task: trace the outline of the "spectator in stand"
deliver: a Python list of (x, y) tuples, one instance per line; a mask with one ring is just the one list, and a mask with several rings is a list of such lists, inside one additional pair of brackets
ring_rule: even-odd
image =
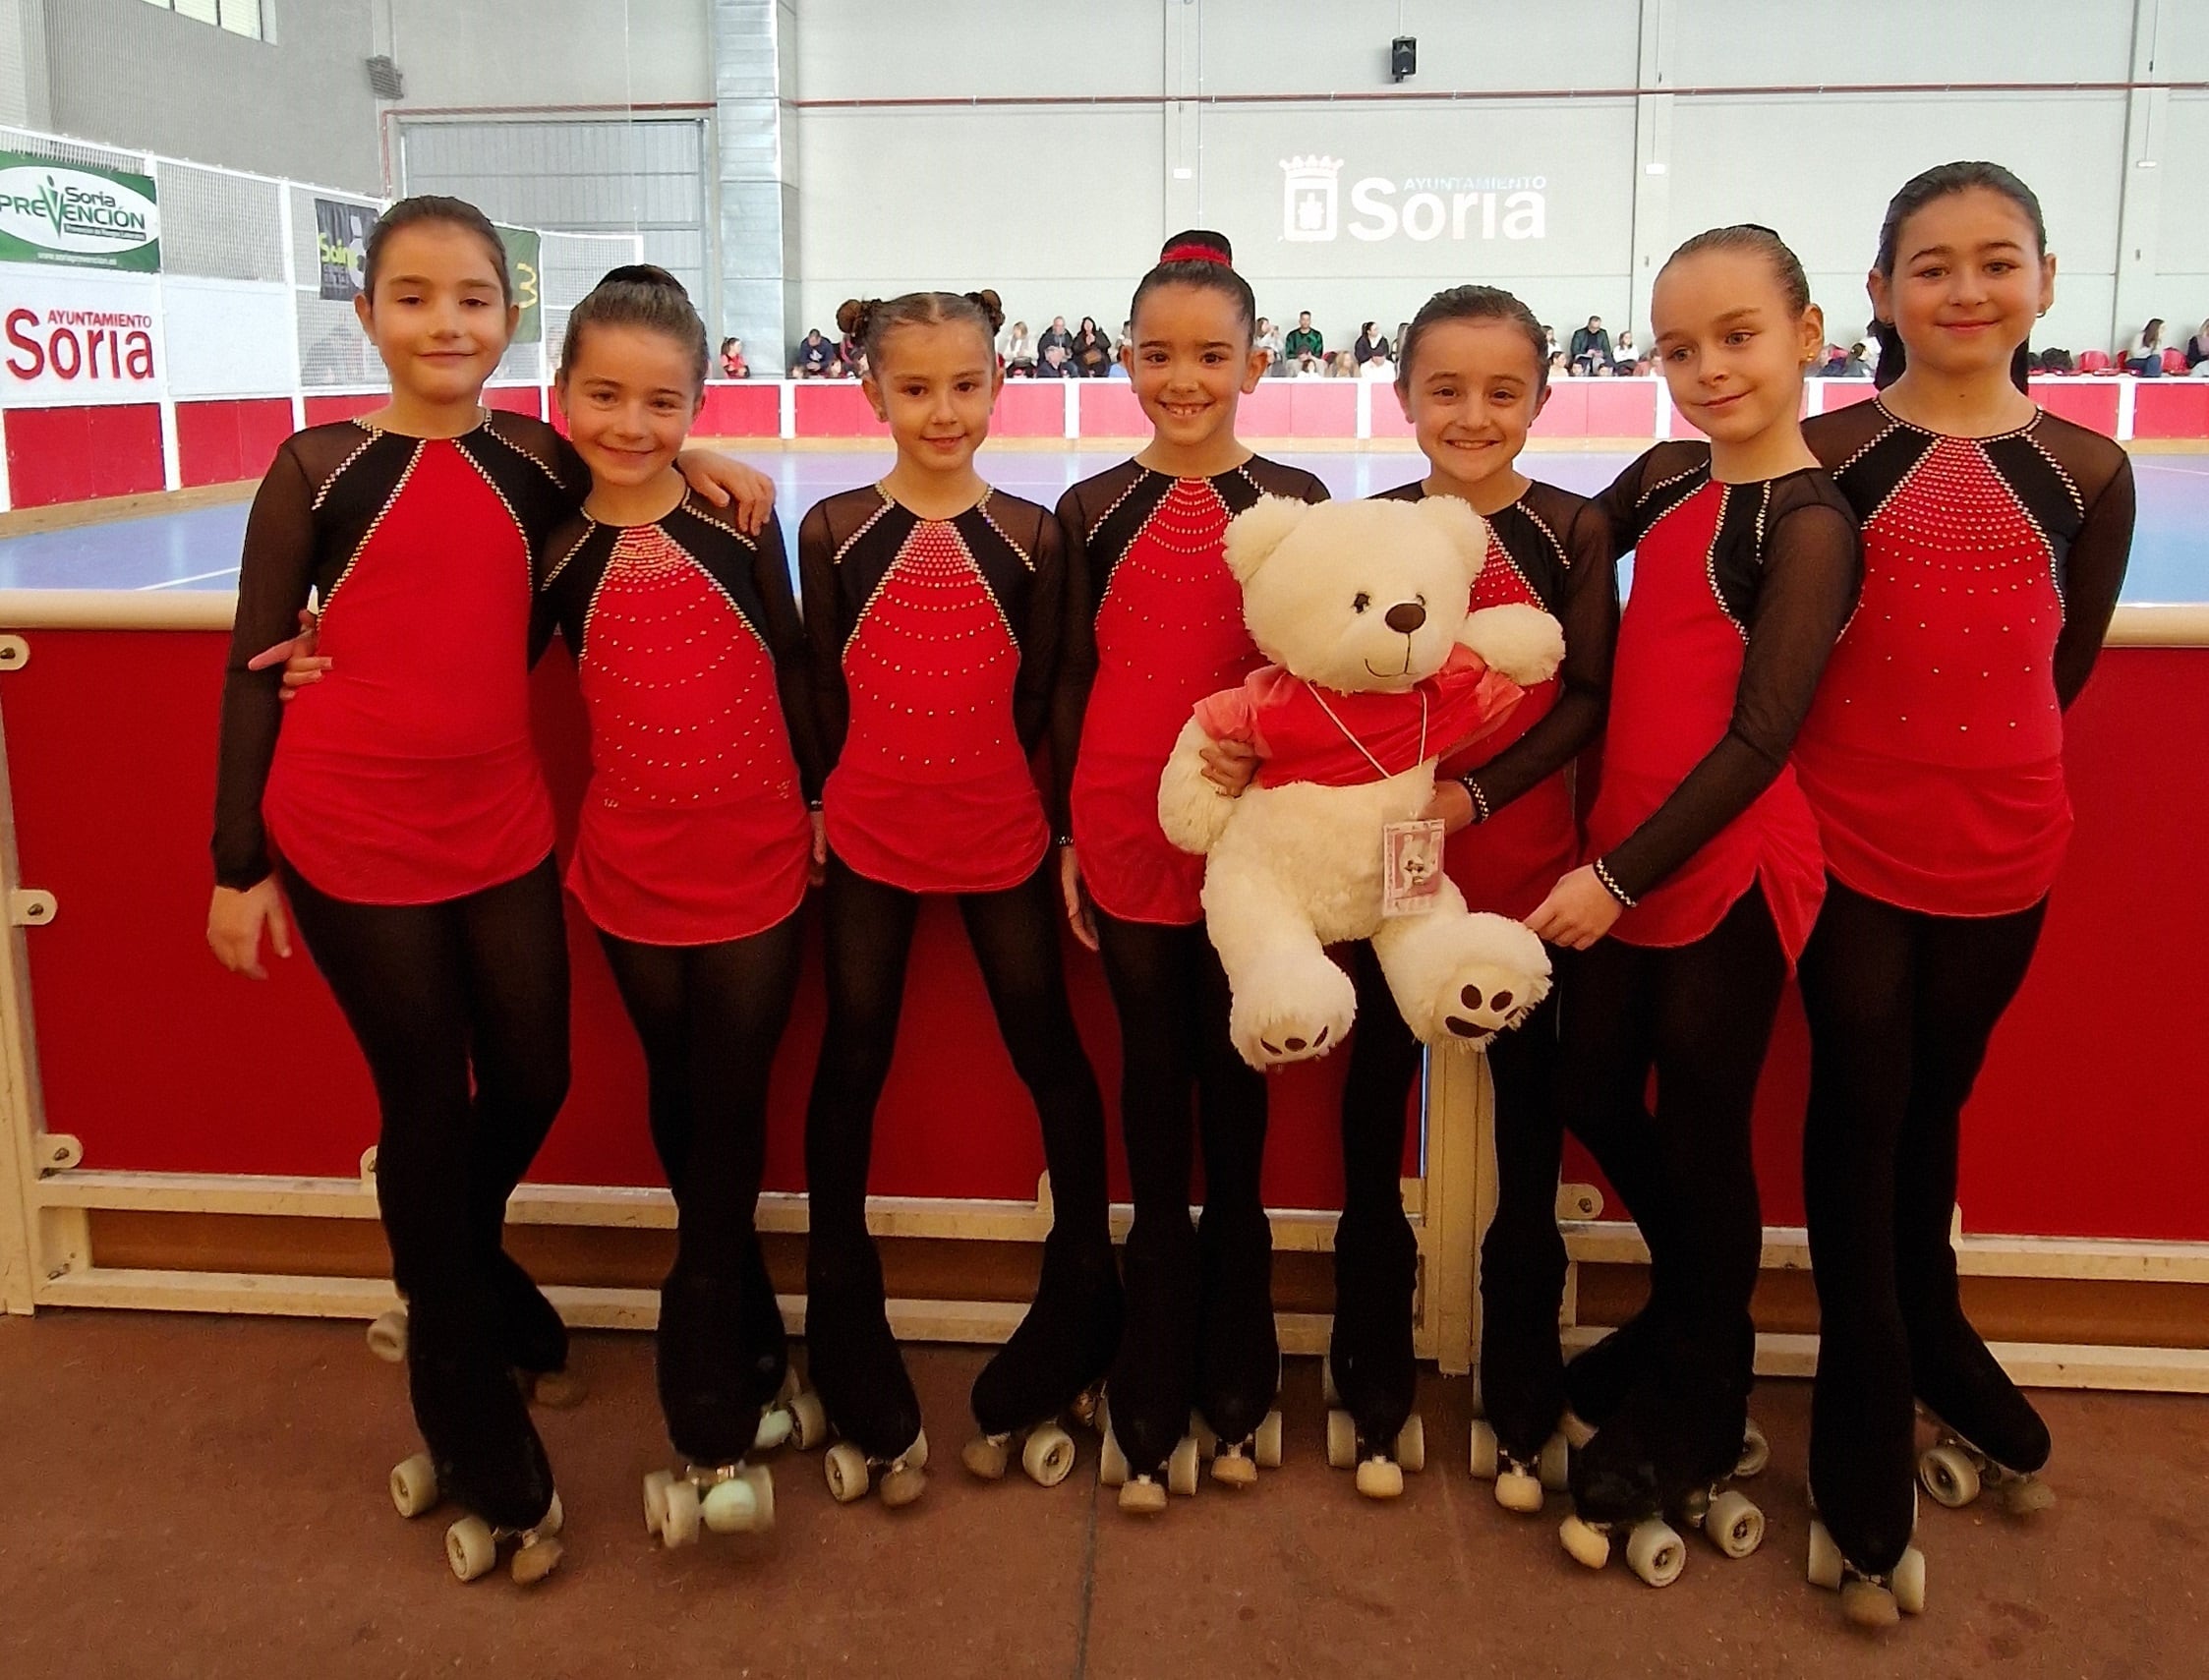
[(2204, 320), (2200, 329), (2188, 341), (2185, 347), (2185, 358), (2189, 373), (2198, 374), (2203, 365), (2209, 365), (2209, 320)]
[(1396, 365), (1392, 357), (1391, 348), (1386, 340), (1380, 340), (1377, 352), (1366, 360), (1358, 369), (1361, 377), (1369, 381), (1381, 381), (1393, 383), (1396, 377)]
[(1134, 349), (1133, 324), (1132, 319), (1124, 321), (1115, 341), (1114, 352), (1116, 361), (1123, 356), (1131, 356)]
[(2126, 371), (2138, 377), (2154, 377), (2162, 375), (2162, 331), (2165, 323), (2162, 318), (2153, 318), (2129, 342), (2122, 355), (2122, 361)]
[(1041, 361), (1035, 366), (1034, 377), (1061, 379), (1075, 377), (1067, 345), (1054, 343), (1044, 350)]
[(1036, 368), (1036, 351), (1026, 323), (1022, 321), (1016, 321), (1007, 329), (1000, 347), (1006, 374), (1010, 377), (1025, 377), (1033, 375)]
[(1618, 336), (1613, 347), (1613, 361), (1621, 367), (1629, 367), (1640, 359), (1631, 329), (1624, 329)]
[(742, 352), (741, 339), (728, 335), (722, 341), (719, 352), (719, 358), (722, 376), (729, 379), (743, 379), (749, 377), (748, 363)]
[(1063, 316), (1054, 318), (1051, 325), (1038, 337), (1037, 346), (1039, 363), (1055, 346), (1065, 351), (1067, 360), (1071, 360), (1074, 347), (1073, 335), (1069, 332)]
[(831, 368), (837, 359), (836, 347), (827, 340), (819, 328), (809, 330), (799, 348), (796, 360), (791, 369), (792, 378), (815, 378), (829, 377)]
[(1876, 319), (1867, 323), (1865, 334), (1866, 349), (1863, 357), (1871, 374), (1876, 378), (1882, 350), (1882, 341), (1879, 334), (1879, 323)]
[(1356, 366), (1362, 371), (1367, 364), (1375, 359), (1388, 357), (1390, 348), (1387, 338), (1375, 336), (1375, 322), (1368, 320), (1362, 324), (1360, 332), (1352, 347)]
[(1551, 377), (1568, 377), (1573, 376), (1576, 371), (1567, 361), (1565, 354), (1562, 350), (1553, 350), (1550, 359)]
[(1356, 378), (1359, 375), (1359, 369), (1352, 352), (1345, 351), (1337, 353), (1327, 360), (1327, 377)]
[(1827, 344), (1822, 352), (1817, 366), (1812, 369), (1810, 377), (1824, 378), (1841, 377), (1841, 371), (1846, 361), (1846, 352), (1838, 345)]
[(1569, 361), (1574, 372), (1581, 375), (1592, 375), (1598, 363), (1608, 364), (1614, 360), (1610, 339), (1599, 316), (1590, 316), (1586, 326), (1573, 334), (1569, 354)]
[(1867, 357), (1867, 345), (1857, 341), (1850, 346), (1838, 377), (1860, 378), (1871, 377), (1871, 365)]
[(1103, 377), (1112, 360), (1113, 351), (1110, 339), (1100, 330), (1092, 317), (1083, 316), (1073, 341), (1073, 360), (1077, 376), (1083, 377)]
[(1546, 341), (1547, 353), (1551, 361), (1551, 365), (1555, 367), (1555, 360), (1561, 353), (1561, 348), (1558, 343), (1553, 329), (1544, 323), (1540, 328)]
[(1285, 342), (1286, 355), (1295, 372), (1302, 374), (1324, 372), (1325, 353), (1322, 335), (1312, 326), (1310, 313), (1307, 311), (1300, 314), (1298, 326), (1290, 331)]
[(1252, 340), (1252, 350), (1264, 353), (1267, 359), (1266, 374), (1277, 377), (1286, 371), (1281, 333), (1267, 319), (1261, 318), (1256, 323)]

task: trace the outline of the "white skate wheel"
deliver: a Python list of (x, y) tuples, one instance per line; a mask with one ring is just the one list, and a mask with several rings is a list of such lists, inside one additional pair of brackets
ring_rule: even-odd
[(1677, 1533), (1666, 1523), (1654, 1519), (1637, 1525), (1628, 1537), (1627, 1564), (1634, 1574), (1652, 1588), (1669, 1587), (1678, 1577), (1684, 1568), (1685, 1546)]
[(1424, 1472), (1425, 1464), (1425, 1445), (1423, 1418), (1415, 1412), (1400, 1430), (1397, 1438), (1395, 1457), (1397, 1463), (1407, 1472), (1415, 1474)]
[(1022, 1468), (1031, 1480), (1043, 1487), (1056, 1487), (1066, 1480), (1075, 1467), (1076, 1455), (1074, 1439), (1065, 1429), (1055, 1424), (1048, 1424), (1031, 1432), (1024, 1444), (1021, 1457)]
[(1006, 1474), (1010, 1458), (1009, 1437), (1002, 1435), (979, 1435), (969, 1440), (962, 1449), (961, 1459), (968, 1472), (980, 1478), (991, 1480), (1002, 1479)]
[(1341, 1396), (1333, 1375), (1331, 1363), (1331, 1355), (1322, 1357), (1322, 1393), (1323, 1405), (1330, 1409), (1340, 1408), (1341, 1404)]
[(1353, 1419), (1347, 1412), (1334, 1408), (1326, 1416), (1326, 1457), (1329, 1468), (1337, 1470), (1354, 1469), (1356, 1462), (1356, 1433)]
[(1125, 1482), (1119, 1489), (1118, 1504), (1122, 1512), (1133, 1515), (1156, 1515), (1165, 1511), (1168, 1501), (1167, 1489), (1147, 1477)]
[(644, 1479), (643, 1488), (644, 1514), (649, 1536), (658, 1537), (665, 1523), (668, 1489), (675, 1478), (669, 1471), (660, 1470), (648, 1473)]
[(1843, 1583), (1843, 1556), (1823, 1522), (1814, 1520), (1811, 1525), (1808, 1549), (1807, 1578), (1812, 1585), (1828, 1591), (1837, 1591)]
[(701, 1521), (701, 1504), (697, 1488), (685, 1479), (673, 1479), (667, 1490), (666, 1503), (661, 1530), (661, 1539), (666, 1548), (671, 1550), (694, 1543), (698, 1540)]
[(1485, 1420), (1476, 1419), (1470, 1425), (1470, 1467), (1472, 1477), (1477, 1479), (1493, 1480), (1497, 1477), (1499, 1467), (1499, 1446), (1495, 1431)]
[(1494, 1498), (1499, 1506), (1516, 1514), (1525, 1515), (1540, 1514), (1543, 1500), (1543, 1489), (1539, 1479), (1515, 1470), (1498, 1477), (1494, 1483)]
[(1228, 1449), (1212, 1460), (1210, 1470), (1212, 1477), (1224, 1485), (1247, 1488), (1258, 1480), (1259, 1468), (1254, 1459), (1245, 1455), (1240, 1447)]
[(1923, 1613), (1926, 1599), (1926, 1561), (1921, 1549), (1909, 1545), (1898, 1562), (1892, 1578), (1892, 1591), (1897, 1607), (1903, 1614), (1918, 1615)]
[(824, 1406), (816, 1393), (806, 1392), (794, 1396), (787, 1405), (791, 1423), (790, 1441), (799, 1451), (809, 1451), (826, 1443), (829, 1431)]
[(479, 1517), (467, 1516), (458, 1520), (448, 1527), (445, 1537), (448, 1562), (456, 1578), (464, 1583), (474, 1581), (489, 1573), (496, 1561), (496, 1543), (492, 1528)]
[(1253, 1456), (1258, 1468), (1268, 1470), (1277, 1469), (1282, 1465), (1284, 1440), (1284, 1420), (1279, 1409), (1268, 1412), (1257, 1427), (1253, 1442)]
[(389, 1486), (394, 1505), (400, 1516), (411, 1519), (427, 1513), (439, 1502), (439, 1487), (434, 1463), (427, 1454), (418, 1453), (401, 1462), (390, 1472)]
[(761, 1453), (774, 1451), (789, 1440), (793, 1431), (793, 1423), (790, 1412), (782, 1403), (768, 1408), (762, 1412), (755, 1431), (753, 1450)]
[(1123, 1487), (1129, 1482), (1129, 1467), (1124, 1453), (1108, 1424), (1103, 1432), (1099, 1465), (1099, 1480), (1101, 1485), (1111, 1488)]
[(922, 1469), (908, 1459), (892, 1467), (885, 1475), (880, 1485), (880, 1497), (886, 1508), (901, 1508), (919, 1499), (925, 1488), (925, 1475)]
[(917, 1429), (913, 1443), (901, 1456), (900, 1463), (917, 1473), (925, 1470), (929, 1461), (929, 1446), (925, 1428)]
[(1746, 1558), (1761, 1546), (1765, 1531), (1765, 1520), (1760, 1508), (1738, 1491), (1727, 1489), (1713, 1499), (1703, 1521), (1703, 1533), (1729, 1559)]
[(1167, 1486), (1172, 1493), (1181, 1496), (1193, 1497), (1198, 1489), (1200, 1461), (1197, 1441), (1192, 1436), (1183, 1436), (1167, 1460)]
[(2006, 1482), (2003, 1489), (2006, 1508), (2014, 1516), (2028, 1516), (2053, 1507), (2056, 1497), (2052, 1488), (2034, 1474)]
[(1899, 1619), (1898, 1603), (1893, 1593), (1886, 1587), (1862, 1578), (1850, 1578), (1840, 1589), (1843, 1616), (1854, 1626), (1876, 1630), (1893, 1626)]
[(839, 1503), (850, 1503), (864, 1496), (870, 1484), (870, 1475), (864, 1454), (851, 1442), (839, 1442), (829, 1448), (823, 1459), (825, 1479), (834, 1499)]
[(1538, 1463), (1537, 1475), (1542, 1489), (1553, 1492), (1566, 1491), (1569, 1487), (1569, 1461), (1570, 1447), (1566, 1436), (1553, 1433), (1542, 1447)]
[(1366, 1459), (1357, 1465), (1355, 1482), (1357, 1491), (1367, 1498), (1389, 1500), (1400, 1497), (1404, 1487), (1404, 1474), (1402, 1465), (1377, 1457)]
[(1607, 1535), (1591, 1526), (1575, 1514), (1566, 1518), (1560, 1528), (1560, 1540), (1565, 1550), (1577, 1563), (1592, 1570), (1600, 1570), (1607, 1563), (1610, 1547)]
[(559, 1539), (548, 1536), (531, 1541), (518, 1548), (513, 1555), (510, 1566), (511, 1577), (518, 1586), (527, 1587), (536, 1585), (553, 1572), (563, 1555), (565, 1549)]
[(1761, 1474), (1770, 1464), (1771, 1450), (1768, 1439), (1754, 1420), (1750, 1419), (1746, 1423), (1743, 1441), (1734, 1473), (1737, 1477), (1753, 1477)]
[(700, 1512), (706, 1528), (717, 1534), (726, 1535), (750, 1532), (760, 1527), (757, 1496), (753, 1483), (739, 1476), (718, 1482), (706, 1492), (700, 1504)]
[(366, 1338), (370, 1350), (378, 1360), (394, 1363), (404, 1362), (407, 1351), (408, 1326), (406, 1310), (402, 1307), (388, 1310), (380, 1314), (367, 1327)]
[(1949, 1508), (1959, 1508), (1969, 1504), (1979, 1496), (1981, 1476), (1969, 1456), (1956, 1446), (1942, 1444), (1927, 1450), (1920, 1459), (1919, 1478), (1926, 1491), (1939, 1503)]
[(535, 1528), (534, 1535), (541, 1538), (550, 1538), (560, 1535), (564, 1527), (564, 1515), (559, 1496), (555, 1490), (552, 1496), (545, 1516)]

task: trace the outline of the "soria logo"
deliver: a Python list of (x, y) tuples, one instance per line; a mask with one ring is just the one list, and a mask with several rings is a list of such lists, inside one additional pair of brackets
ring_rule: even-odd
[(1441, 239), (1542, 239), (1546, 232), (1546, 177), (1363, 177), (1347, 190), (1351, 214), (1345, 223), (1340, 208), (1342, 160), (1317, 154), (1284, 159), (1283, 241), (1330, 242), (1346, 229), (1353, 239), (1376, 243), (1401, 236), (1422, 243)]
[(21, 164), (0, 169), (0, 235), (38, 251), (118, 262), (158, 243), (158, 209), (152, 198), (114, 177), (53, 165)]

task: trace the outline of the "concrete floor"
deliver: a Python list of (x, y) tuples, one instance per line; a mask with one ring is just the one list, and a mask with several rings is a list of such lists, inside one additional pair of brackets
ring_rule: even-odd
[(926, 1498), (907, 1511), (833, 1506), (814, 1459), (777, 1458), (778, 1531), (667, 1555), (646, 1537), (638, 1512), (640, 1476), (664, 1463), (645, 1337), (579, 1337), (577, 1361), (593, 1390), (580, 1410), (539, 1414), (570, 1516), (567, 1561), (542, 1590), (523, 1593), (501, 1574), (464, 1589), (445, 1571), (439, 1520), (402, 1523), (382, 1490), (388, 1466), (415, 1447), (398, 1372), (370, 1359), (356, 1324), (57, 1311), (0, 1323), (0, 1676), (99, 1677), (569, 1675), (1170, 1677), (1690, 1675), (2130, 1680), (2209, 1674), (2209, 1406), (2196, 1399), (2053, 1392), (2040, 1397), (2060, 1446), (2051, 1476), (2062, 1503), (2027, 1527), (1992, 1511), (1926, 1509), (1920, 1537), (1930, 1559), (1930, 1612), (1880, 1641), (1856, 1635), (1803, 1579), (1805, 1384), (1765, 1383), (1755, 1408), (1774, 1446), (1773, 1468), (1750, 1487), (1772, 1523), (1764, 1550), (1730, 1565), (1698, 1540), (1679, 1584), (1652, 1593), (1618, 1566), (1593, 1577), (1565, 1559), (1554, 1537), (1560, 1500), (1538, 1521), (1507, 1517), (1462, 1469), (1470, 1384), (1426, 1375), (1423, 1397), (1431, 1462), (1395, 1506), (1369, 1504), (1324, 1465), (1316, 1361), (1290, 1361), (1288, 1465), (1244, 1494), (1207, 1485), (1153, 1524), (1125, 1519), (1093, 1485), (1093, 1444), (1066, 1487), (974, 1483), (957, 1464), (979, 1350), (922, 1347), (911, 1355), (937, 1456)]

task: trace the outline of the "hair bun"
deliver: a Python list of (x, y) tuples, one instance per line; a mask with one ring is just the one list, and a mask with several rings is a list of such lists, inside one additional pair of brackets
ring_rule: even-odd
[(672, 273), (661, 266), (649, 263), (620, 264), (604, 274), (599, 284), (629, 283), (669, 289), (687, 298), (687, 290)]
[(992, 289), (986, 288), (963, 295), (980, 309), (988, 320), (993, 334), (1002, 328), (1006, 318), (999, 295)]
[(1176, 235), (1163, 246), (1159, 260), (1161, 263), (1191, 261), (1210, 262), (1233, 269), (1232, 246), (1227, 237), (1209, 229), (1191, 229)]
[(867, 337), (869, 325), (875, 314), (881, 308), (881, 299), (846, 299), (836, 313), (835, 321), (844, 336), (855, 341), (862, 341)]

